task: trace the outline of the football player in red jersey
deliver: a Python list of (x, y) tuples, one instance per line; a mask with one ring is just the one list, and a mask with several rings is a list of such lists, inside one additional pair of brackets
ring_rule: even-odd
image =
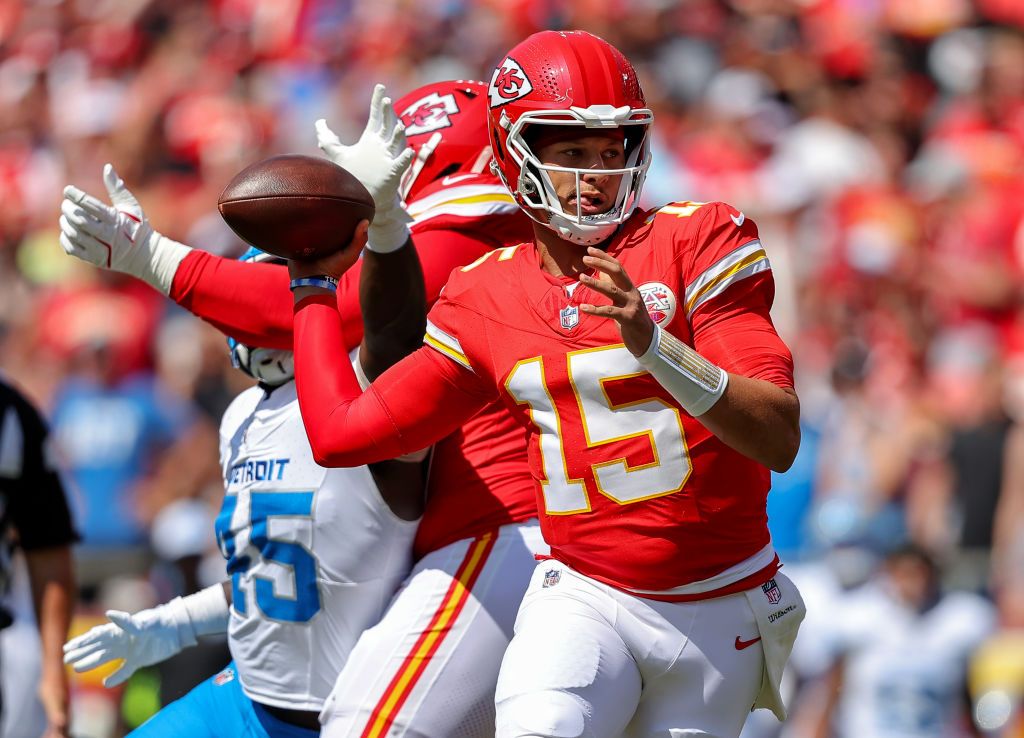
[[(798, 401), (792, 386), (792, 360), (768, 317), (774, 291), (770, 266), (752, 221), (724, 203), (679, 202), (651, 211), (635, 210), (649, 161), (648, 130), (653, 118), (629, 61), (605, 41), (584, 32), (541, 32), (513, 48), (495, 71), (488, 89), (488, 122), (496, 170), (534, 224), (534, 242), (504, 247), (453, 273), (428, 319), (427, 345), (382, 375), (364, 394), (340, 354), (339, 323), (332, 297), (312, 288), (296, 289), (295, 346), (300, 405), (314, 453), (324, 465), (359, 464), (421, 448), (458, 426), (485, 404), (500, 399), (528, 432), (530, 461), (551, 558), (539, 564), (523, 602), (496, 691), (499, 738), (702, 735), (737, 736), (751, 707), (767, 707), (784, 716), (777, 685), (805, 608), (772, 549), (765, 512), (770, 469), (787, 469), (799, 447)], [(289, 265), (294, 278), (340, 273), (356, 259), (354, 248), (321, 262)]]
[[(322, 716), (324, 736), (402, 736), (483, 738), (494, 733), (494, 692), (500, 660), (511, 637), (515, 613), (535, 566), (535, 554), (548, 552), (538, 527), (535, 497), (521, 428), (500, 404), (492, 404), (437, 444), (430, 459), (426, 508), (415, 539), (416, 565), (380, 623), (360, 637)], [(433, 302), (452, 269), (472, 262), (492, 249), (531, 238), (531, 226), (497, 176), (486, 167), (491, 158), (486, 128), (486, 85), (480, 82), (452, 81), (431, 84), (407, 94), (394, 105), (416, 156), (401, 183), (413, 241), (422, 264), (428, 301)], [(240, 342), (277, 349), (292, 348), (292, 301), (285, 267), (225, 259), (153, 236), (142, 245), (152, 253), (144, 264), (112, 258), (85, 236), (66, 233), (68, 251), (101, 267), (114, 267), (140, 278)], [(336, 306), (349, 350), (360, 344), (359, 264), (339, 281)], [(344, 147), (322, 121), (317, 123), (318, 143), (331, 158), (346, 166)], [(110, 240), (115, 252), (128, 244)]]

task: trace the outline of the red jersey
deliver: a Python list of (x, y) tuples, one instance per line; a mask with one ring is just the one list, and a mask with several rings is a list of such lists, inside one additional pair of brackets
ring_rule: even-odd
[[(428, 482), (428, 503), (415, 540), (417, 558), (452, 542), (477, 536), (502, 525), (534, 517), (537, 513), (532, 479), (528, 470), (523, 430), (500, 404), (482, 410), (480, 414), (435, 446)], [(424, 273), (428, 301), (433, 303), (452, 270), (471, 262), (495, 248), (532, 238), (532, 227), (499, 180), (491, 174), (458, 174), (439, 179), (423, 189), (407, 207), (414, 220), (411, 230)], [(267, 264), (247, 264), (195, 250), (179, 265), (170, 294), (175, 301), (237, 340), (261, 347), (288, 349), (292, 348), (292, 300), (286, 266)], [(358, 299), (359, 263), (340, 279), (337, 301), (347, 351), (358, 345), (364, 335)]]
[[(434, 446), (427, 486), (428, 501), (414, 541), (414, 554), (417, 558), (461, 539), (472, 538), (506, 524), (522, 521), (537, 516), (534, 487), (528, 468), (524, 432), (500, 403), (495, 402)], [(428, 232), (448, 239), (453, 231), (477, 240), (480, 250), (475, 259), (488, 252), (495, 243), (506, 245), (532, 239), (532, 228), (500, 180), (490, 174), (456, 174), (441, 178), (423, 189), (406, 208), (415, 221), (411, 229), (415, 241), (422, 240)], [(451, 268), (461, 267), (470, 261), (460, 261)], [(437, 292), (427, 298), (436, 300)]]
[[(607, 299), (580, 283), (543, 272), (533, 244), (503, 248), (453, 274), (428, 319), (427, 344), (470, 371), (466, 378), (499, 396), (531, 434), (529, 454), (545, 538), (555, 557), (588, 576), (638, 594), (673, 597), (721, 589), (759, 576), (766, 580), (778, 566), (771, 548), (765, 506), (769, 483), (768, 469), (724, 444), (679, 406), (624, 346), (615, 321), (581, 313), (580, 303), (607, 304)], [(658, 324), (727, 371), (792, 387), (792, 357), (775, 332), (768, 314), (774, 295), (770, 266), (753, 222), (725, 204), (677, 203), (653, 211), (636, 213), (613, 240), (607, 252), (620, 260)]]

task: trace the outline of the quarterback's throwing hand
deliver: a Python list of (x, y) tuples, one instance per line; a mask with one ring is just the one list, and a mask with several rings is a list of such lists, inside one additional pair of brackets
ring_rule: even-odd
[(597, 248), (589, 247), (582, 261), (588, 266), (599, 270), (600, 279), (587, 275), (581, 275), (580, 281), (596, 291), (606, 296), (612, 301), (612, 305), (602, 306), (581, 303), (580, 310), (585, 313), (612, 319), (617, 322), (626, 348), (635, 356), (641, 356), (647, 351), (653, 338), (655, 325), (647, 311), (642, 296), (629, 277), (621, 263), (614, 257)]
[[(338, 279), (356, 263), (363, 249), (366, 245), (369, 222), (364, 220), (357, 224), (352, 238), (347, 247), (335, 253), (313, 260), (302, 261), (290, 260), (288, 266), (291, 279), (325, 275)], [(300, 300), (307, 294), (316, 294), (309, 288), (300, 288), (294, 291), (296, 301)]]

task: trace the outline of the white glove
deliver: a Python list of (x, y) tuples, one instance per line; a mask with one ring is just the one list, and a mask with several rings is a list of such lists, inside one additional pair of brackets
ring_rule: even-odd
[(399, 189), (403, 176), (414, 158), (414, 151), (408, 147), (403, 126), (394, 112), (391, 99), (385, 96), (385, 86), (378, 84), (373, 91), (367, 125), (359, 140), (354, 145), (344, 145), (322, 118), (316, 121), (318, 147), (334, 162), (353, 174), (368, 190), (374, 201), (376, 212), (369, 229), (367, 248), (378, 253), (392, 252), (403, 246), (409, 238), (408, 224), (413, 221), (403, 209)]
[(112, 674), (104, 679), (104, 687), (113, 687), (125, 681), (139, 668), (164, 661), (184, 649), (196, 644), (198, 636), (226, 632), (228, 623), (229, 608), (222, 584), (217, 584), (184, 598), (178, 597), (163, 605), (131, 614), (111, 609), (105, 613), (110, 623), (92, 628), (86, 633), (71, 640), (64, 645), (64, 663), (72, 666), (76, 672), (88, 671), (115, 659), (123, 659), (124, 663)]
[(103, 178), (112, 206), (71, 185), (65, 187), (60, 219), (61, 245), (67, 253), (99, 267), (125, 273), (143, 280), (166, 295), (169, 294), (176, 270), (191, 248), (156, 233), (151, 227), (134, 195), (129, 191), (110, 163), (103, 168)]

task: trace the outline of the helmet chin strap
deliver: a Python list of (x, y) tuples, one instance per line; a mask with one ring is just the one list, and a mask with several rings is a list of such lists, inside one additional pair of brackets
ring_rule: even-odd
[[(601, 243), (613, 235), (622, 224), (618, 223), (580, 224), (547, 209), (522, 207), (522, 211), (527, 214), (530, 219), (555, 233), (561, 239), (583, 246), (591, 246)], [(538, 215), (538, 211), (543, 215)]]
[(602, 242), (612, 236), (619, 227), (619, 223), (583, 224), (576, 223), (556, 214), (551, 214), (549, 221), (543, 224), (563, 239), (582, 246), (591, 246)]

